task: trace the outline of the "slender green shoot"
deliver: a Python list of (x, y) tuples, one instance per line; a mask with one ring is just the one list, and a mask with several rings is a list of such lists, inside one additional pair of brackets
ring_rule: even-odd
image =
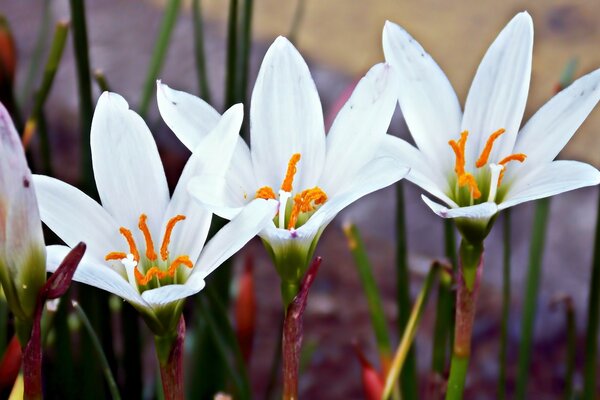
[(230, 0), (228, 23), (227, 44), (227, 65), (226, 76), (225, 99), (225, 108), (228, 108), (236, 103), (236, 89), (237, 77), (238, 37), (238, 0)]
[(297, 0), (296, 7), (293, 16), (292, 24), (288, 36), (290, 42), (296, 44), (298, 35), (302, 22), (304, 18), (306, 7), (306, 0)]
[(96, 83), (102, 92), (111, 91), (106, 77), (104, 73), (101, 69), (97, 69), (93, 71), (93, 76)]
[(146, 117), (152, 96), (155, 91), (156, 80), (162, 68), (167, 51), (173, 29), (174, 29), (181, 6), (181, 0), (169, 0), (167, 4), (153, 51), (142, 90), (142, 94), (139, 109), (140, 115), (144, 118)]
[(211, 93), (207, 75), (206, 58), (204, 43), (204, 26), (202, 12), (201, 0), (193, 0), (192, 5), (194, 36), (194, 46), (196, 66), (200, 97), (203, 98), (206, 102), (211, 103)]
[(72, 303), (73, 307), (87, 332), (91, 340), (103, 372), (112, 397), (114, 399), (120, 400), (121, 398), (114, 378), (107, 359), (105, 355), (99, 340), (85, 312), (77, 302), (73, 301)]
[(510, 263), (511, 253), (511, 218), (510, 209), (506, 209), (504, 213), (503, 240), (503, 275), (502, 298), (502, 314), (500, 340), (499, 363), (499, 372), (497, 394), (499, 400), (506, 399), (506, 376), (508, 341), (508, 334), (510, 311), (510, 303), (511, 267)]
[(532, 353), (534, 326), (537, 309), (537, 305), (539, 290), (539, 286), (541, 279), (541, 271), (546, 231), (550, 202), (549, 198), (537, 200), (533, 225), (529, 259), (529, 264), (527, 272), (523, 309), (521, 323), (521, 344), (519, 348), (518, 361), (516, 393), (516, 399), (523, 400), (527, 398), (527, 387), (531, 357)]
[[(246, 104), (248, 104), (247, 94), (251, 47), (252, 43), (252, 30), (253, 0), (244, 0), (244, 5), (242, 10), (241, 23), (241, 39), (239, 45), (238, 71), (237, 92), (237, 101)], [(247, 130), (247, 124), (245, 124), (243, 128), (244, 136), (248, 139)], [(248, 107), (246, 107), (246, 111), (248, 111)]]
[(418, 325), (434, 281), (438, 274), (442, 269), (440, 264), (436, 262), (432, 266), (415, 301), (408, 321), (397, 349), (390, 369), (386, 378), (382, 400), (389, 399), (406, 360), (416, 333)]

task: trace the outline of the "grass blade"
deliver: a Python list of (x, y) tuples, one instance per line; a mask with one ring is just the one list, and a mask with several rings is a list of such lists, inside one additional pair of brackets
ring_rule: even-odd
[(203, 22), (201, 0), (193, 0), (192, 6), (194, 34), (194, 46), (196, 66), (200, 97), (204, 99), (206, 102), (211, 103), (211, 97), (210, 87), (208, 81), (206, 63), (206, 56), (204, 46), (204, 26)]
[(238, 0), (230, 0), (228, 23), (227, 50), (227, 65), (226, 76), (225, 99), (225, 107), (226, 109), (236, 103), (237, 66), (238, 48), (237, 40), (238, 20)]

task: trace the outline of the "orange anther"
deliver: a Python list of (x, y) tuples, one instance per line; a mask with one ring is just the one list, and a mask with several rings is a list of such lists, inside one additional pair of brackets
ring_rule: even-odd
[(105, 260), (107, 261), (112, 260), (119, 260), (119, 261), (127, 257), (127, 256), (125, 253), (121, 252), (110, 252), (105, 256)]
[[(508, 156), (502, 159), (502, 160), (498, 163), (504, 167), (506, 166), (506, 164), (512, 161), (517, 161), (521, 163), (524, 162), (527, 156), (525, 154), (521, 153), (516, 153)], [(505, 170), (506, 168), (503, 168), (500, 173), (498, 181), (498, 185), (499, 187), (501, 183), (504, 176)]]
[(480, 156), (476, 162), (476, 167), (479, 168), (487, 164), (489, 156), (490, 156), (495, 140), (499, 137), (506, 131), (503, 128), (496, 131), (490, 135), (482, 152)]
[(262, 187), (256, 191), (255, 198), (268, 199), (276, 199), (275, 193), (274, 192), (272, 188), (268, 186), (263, 186), (265, 187)]
[(146, 221), (147, 221), (147, 217), (145, 214), (141, 214), (139, 220), (138, 226), (140, 230), (143, 234), (145, 239), (146, 245), (146, 257), (152, 261), (156, 260), (157, 256), (155, 252), (151, 234), (149, 231)]
[(171, 264), (168, 269), (168, 275), (172, 277), (173, 277), (177, 269), (180, 265), (184, 265), (188, 268), (193, 268), (193, 264), (192, 262), (187, 255), (183, 255), (176, 258)]
[(123, 227), (120, 227), (119, 232), (124, 236), (128, 243), (130, 249), (130, 253), (132, 254), (135, 261), (139, 261), (139, 253), (132, 234), (131, 231)]
[(164, 262), (169, 256), (168, 246), (170, 242), (170, 238), (173, 230), (176, 223), (180, 221), (185, 220), (186, 217), (182, 215), (177, 215), (169, 220), (165, 229), (165, 233), (163, 239), (160, 250), (161, 258)]
[(135, 271), (135, 275), (136, 279), (140, 285), (144, 286), (148, 284), (150, 280), (156, 277), (160, 280), (166, 277), (167, 273), (154, 266), (149, 269), (144, 276), (139, 270), (136, 266)]
[(294, 175), (296, 174), (297, 170), (296, 164), (298, 163), (301, 157), (300, 153), (296, 153), (291, 156), (289, 161), (285, 177), (281, 186), (281, 190), (288, 192), (292, 192), (293, 188), (292, 183), (293, 183)]
[(323, 190), (318, 187), (313, 187), (315, 188), (305, 190), (298, 194), (294, 198), (294, 203), (288, 224), (288, 229), (294, 228), (297, 222), (297, 218), (301, 212), (309, 212), (314, 210), (315, 206), (323, 204), (327, 200), (327, 196)]
[(459, 181), (458, 182), (460, 187), (467, 185), (470, 189), (471, 195), (473, 199), (477, 199), (481, 197), (481, 193), (479, 189), (476, 181), (473, 175), (469, 173), (466, 173), (459, 177)]
[(456, 158), (455, 167), (455, 171), (458, 177), (462, 176), (465, 172), (465, 148), (466, 142), (468, 135), (468, 131), (463, 131), (461, 134), (461, 138), (457, 141), (451, 139), (448, 143), (451, 147), (455, 154)]

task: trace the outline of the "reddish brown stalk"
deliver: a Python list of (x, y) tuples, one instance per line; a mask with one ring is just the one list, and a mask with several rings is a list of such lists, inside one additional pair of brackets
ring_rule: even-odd
[(322, 259), (317, 256), (310, 266), (300, 286), (300, 290), (288, 307), (284, 322), (282, 346), (283, 352), (283, 400), (289, 400), (298, 399), (298, 376), (300, 353), (303, 336), (303, 314), (306, 306), (308, 293), (311, 286), (315, 278)]
[(177, 329), (176, 335), (169, 338), (155, 338), (162, 382), (164, 395), (164, 400), (180, 400), (184, 399), (183, 365), (183, 350), (186, 327), (184, 317), (181, 316)]

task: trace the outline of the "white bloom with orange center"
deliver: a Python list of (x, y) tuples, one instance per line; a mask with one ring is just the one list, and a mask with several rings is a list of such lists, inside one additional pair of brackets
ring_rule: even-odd
[(74, 276), (75, 280), (106, 290), (125, 299), (140, 311), (156, 335), (173, 329), (178, 324), (183, 299), (200, 291), (204, 286), (205, 277), (238, 250), (271, 220), (277, 209), (277, 203), (256, 201), (218, 232), (209, 242), (205, 243), (212, 215), (193, 200), (186, 189), (191, 177), (204, 174), (217, 177), (227, 170), (243, 118), (242, 105), (235, 105), (224, 114), (197, 147), (184, 169), (171, 199), (160, 157), (151, 133), (142, 119), (132, 111), (122, 97), (113, 93), (104, 93), (99, 99), (92, 123), (91, 136), (92, 159), (95, 178), (102, 206), (74, 187), (55, 179), (44, 176), (34, 176), (34, 182), (38, 192), (42, 219), (68, 246), (48, 246), (48, 269), (53, 272), (70, 247), (81, 241), (87, 242), (87, 251)]
[(407, 178), (447, 204), (443, 206), (423, 196), (426, 203), (439, 215), (445, 218), (457, 218), (457, 225), (463, 230), (475, 227), (476, 235), (486, 235), (497, 212), (523, 202), (550, 196), (578, 188), (600, 183), (600, 172), (592, 166), (574, 161), (553, 161), (600, 99), (600, 69), (579, 79), (548, 101), (519, 132), (530, 83), (533, 37), (533, 24), (528, 13), (524, 12), (515, 16), (491, 45), (480, 64), (470, 89), (463, 113), (453, 88), (437, 64), (410, 35), (396, 24), (387, 21), (383, 33), (383, 46), (387, 61), (394, 66), (400, 80), (399, 104), (418, 149), (398, 138), (387, 137), (388, 143), (386, 150), (403, 158), (412, 169)]
[[(225, 218), (233, 218), (254, 198), (280, 200), (279, 214), (260, 234), (270, 252), (281, 275), (293, 280), (299, 280), (311, 258), (318, 239), (326, 226), (343, 208), (367, 194), (392, 184), (405, 176), (408, 170), (395, 155), (380, 156), (381, 148), (396, 104), (397, 80), (389, 65), (381, 64), (374, 66), (358, 84), (350, 98), (340, 112), (326, 137), (320, 99), (306, 63), (292, 44), (286, 38), (278, 37), (265, 54), (252, 95), (250, 111), (251, 149), (240, 138), (228, 173), (221, 182), (222, 191), (208, 191), (200, 185), (202, 178), (191, 179), (190, 190), (197, 200)], [(158, 102), (162, 117), (188, 148), (193, 149), (206, 131), (206, 121), (217, 122), (220, 115), (200, 99), (159, 84), (158, 91)]]

